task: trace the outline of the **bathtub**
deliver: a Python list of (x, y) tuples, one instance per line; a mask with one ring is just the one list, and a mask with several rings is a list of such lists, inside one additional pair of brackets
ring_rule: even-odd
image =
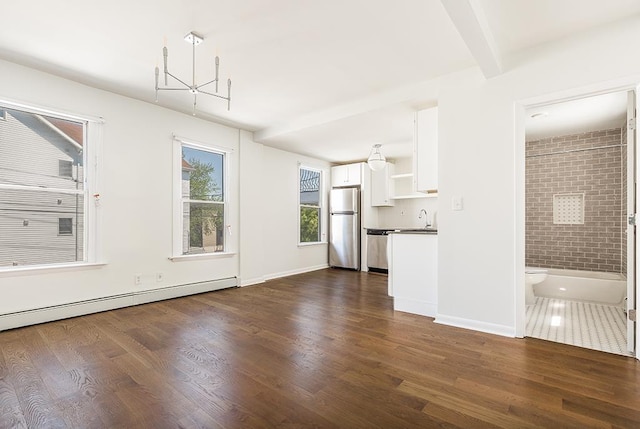
[(548, 269), (548, 278), (540, 283), (533, 285), (534, 294), (541, 297), (556, 298), (578, 301), (593, 302), (606, 305), (625, 307), (626, 289), (626, 279), (622, 274), (574, 270)]

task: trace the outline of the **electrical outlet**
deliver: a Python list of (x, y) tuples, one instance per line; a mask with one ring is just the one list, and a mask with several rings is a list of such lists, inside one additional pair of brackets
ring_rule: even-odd
[(140, 274), (135, 274), (134, 277), (134, 284), (136, 285), (140, 285), (142, 282), (142, 275)]
[(463, 210), (463, 198), (459, 196), (456, 196), (452, 197), (452, 210), (456, 211), (460, 211)]
[(158, 272), (157, 274), (156, 272), (156, 281), (158, 282), (162, 282), (164, 279), (164, 274), (162, 272)]

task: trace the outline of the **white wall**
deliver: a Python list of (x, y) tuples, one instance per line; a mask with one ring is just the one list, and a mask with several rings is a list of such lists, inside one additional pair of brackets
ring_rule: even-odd
[[(238, 274), (238, 255), (222, 258), (171, 262), (172, 238), (172, 156), (173, 134), (209, 144), (232, 148), (230, 185), (235, 188), (238, 178), (238, 130), (167, 110), (158, 106), (115, 95), (7, 62), (0, 61), (0, 98), (77, 114), (104, 117), (100, 188), (102, 253), (105, 266), (89, 268), (73, 268), (15, 272), (0, 271), (0, 314), (8, 313), (176, 285), (233, 277)], [(238, 226), (238, 201), (231, 201), (229, 223)], [(142, 273), (142, 285), (134, 285), (134, 276)], [(155, 281), (158, 272), (165, 276), (162, 282)], [(231, 246), (237, 248), (236, 239), (231, 237)]]
[(299, 163), (322, 170), (324, 186), (323, 193), (323, 241), (328, 239), (327, 197), (330, 186), (330, 163), (268, 147), (252, 141), (248, 133), (241, 136), (241, 243), (240, 276), (242, 285), (255, 284), (269, 279), (328, 267), (328, 248), (326, 243), (315, 245), (298, 245), (298, 197)]
[[(640, 18), (634, 18), (614, 28), (603, 29), (576, 40), (569, 39), (555, 45), (533, 50), (519, 57), (506, 59), (506, 73), (489, 80), (483, 79), (478, 69), (448, 76), (439, 92), (439, 286), (438, 321), (506, 335), (522, 334), (524, 303), (523, 281), (524, 271), (524, 111), (522, 105), (615, 88), (640, 81), (640, 56), (630, 53), (628, 47), (640, 39)], [(455, 196), (463, 197), (464, 211), (451, 211), (451, 200)]]
[[(232, 234), (228, 239), (232, 248), (242, 254), (242, 279), (253, 280), (306, 271), (327, 265), (327, 245), (297, 247), (297, 162), (326, 168), (328, 181), (328, 163), (268, 148), (253, 142), (250, 133), (86, 86), (4, 61), (0, 61), (0, 100), (18, 102), (74, 114), (104, 118), (100, 188), (101, 244), (104, 266), (44, 270), (0, 271), (0, 316), (11, 313), (215, 279), (240, 276), (240, 255), (209, 259), (170, 261), (172, 245), (172, 147), (174, 134), (190, 140), (232, 149), (231, 159), (230, 220)], [(142, 285), (134, 285), (134, 274), (142, 273)], [(163, 273), (164, 281), (157, 282), (155, 273)]]
[[(269, 181), (262, 180), (263, 185), (262, 191), (267, 203), (273, 209), (266, 212), (263, 221), (265, 274), (266, 279), (327, 267), (328, 263), (328, 246), (326, 242), (328, 238), (328, 192), (330, 188), (330, 163), (276, 149), (264, 147), (264, 164), (267, 169), (263, 178), (268, 177)], [(321, 169), (323, 173), (323, 232), (322, 239), (326, 244), (298, 246), (299, 235), (298, 230), (298, 162), (310, 167)]]
[(242, 130), (240, 142), (240, 221), (241, 225), (240, 234), (240, 285), (247, 285), (263, 282), (265, 277), (264, 254), (263, 250), (264, 242), (264, 214), (271, 209), (263, 192), (264, 181), (263, 176), (266, 167), (263, 162), (264, 146), (253, 141), (252, 133)]

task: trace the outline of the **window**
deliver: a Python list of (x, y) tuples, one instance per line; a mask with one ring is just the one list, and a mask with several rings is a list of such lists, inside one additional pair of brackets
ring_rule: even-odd
[(65, 177), (72, 178), (73, 174), (73, 162), (69, 160), (59, 160), (59, 171), (58, 175), (61, 177)]
[(0, 120), (5, 120), (6, 122), (6, 110), (5, 110), (1, 108), (0, 109)]
[(180, 149), (179, 169), (180, 173), (180, 203), (181, 211), (179, 231), (181, 231), (181, 250), (179, 254), (190, 255), (225, 252), (225, 224), (227, 198), (225, 190), (226, 174), (226, 152), (178, 141)]
[(316, 243), (321, 242), (321, 218), (322, 172), (319, 170), (300, 166), (299, 171), (299, 243)]
[(59, 218), (58, 221), (58, 234), (61, 235), (72, 235), (73, 233), (73, 219), (71, 218)]
[[(88, 219), (94, 219), (95, 207), (88, 207), (89, 188), (93, 186), (94, 175), (85, 178), (84, 167), (87, 163), (87, 150), (96, 146), (88, 147), (88, 135), (97, 136), (97, 122), (53, 113), (36, 108), (32, 109), (4, 103), (0, 106), (0, 113), (4, 112), (4, 120), (0, 122), (0, 232), (0, 269), (15, 266), (35, 266), (95, 261), (95, 229), (86, 227)], [(90, 123), (93, 134), (89, 134)], [(99, 138), (91, 138), (97, 142)]]

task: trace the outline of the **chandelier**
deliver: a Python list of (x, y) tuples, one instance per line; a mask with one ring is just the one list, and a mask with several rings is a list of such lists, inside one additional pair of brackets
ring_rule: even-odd
[[(197, 98), (198, 94), (203, 94), (212, 96), (227, 100), (227, 110), (230, 110), (231, 92), (231, 79), (227, 79), (227, 97), (218, 94), (219, 71), (219, 57), (215, 56), (215, 78), (203, 84), (197, 84), (195, 75), (196, 55), (196, 46), (203, 42), (204, 38), (193, 32), (191, 32), (185, 36), (184, 40), (192, 45), (192, 85), (188, 84), (168, 71), (168, 51), (166, 46), (163, 47), (164, 67), (164, 87), (159, 87), (159, 68), (155, 66), (155, 101), (158, 102), (158, 91), (189, 91), (193, 96), (193, 115), (195, 115), (197, 102)], [(182, 86), (176, 87), (168, 87), (168, 77), (170, 76)], [(202, 89), (211, 84), (215, 84), (215, 92), (209, 92)]]

